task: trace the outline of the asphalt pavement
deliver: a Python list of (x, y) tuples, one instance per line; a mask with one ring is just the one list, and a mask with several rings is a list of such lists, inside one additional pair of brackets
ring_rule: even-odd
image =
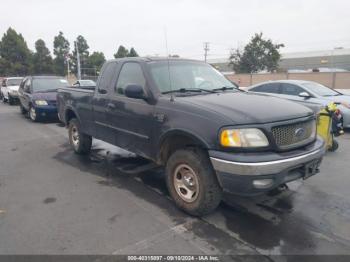
[(132, 154), (94, 139), (92, 153), (88, 156), (79, 156), (73, 153), (68, 143), (67, 130), (57, 122), (35, 123), (21, 115), (18, 107), (0, 103), (0, 254), (164, 254), (265, 255), (257, 260), (273, 260), (274, 255), (306, 255), (346, 255), (350, 255), (350, 162), (350, 133), (339, 138), (340, 147), (337, 152), (327, 154), (321, 166), (321, 173), (305, 181), (293, 182), (287, 190), (276, 196), (263, 196), (251, 199), (228, 196), (214, 213), (200, 219), (189, 216), (176, 208), (169, 197), (164, 183), (164, 173), (162, 169), (132, 175), (127, 172), (146, 162)]

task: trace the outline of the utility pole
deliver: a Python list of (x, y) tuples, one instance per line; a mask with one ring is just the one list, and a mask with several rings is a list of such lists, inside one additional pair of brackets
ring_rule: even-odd
[(75, 46), (77, 54), (77, 76), (78, 80), (81, 80), (81, 69), (80, 60), (80, 56), (77, 43), (75, 40)]
[(207, 62), (208, 51), (211, 50), (209, 48), (209, 44), (211, 43), (208, 42), (204, 42), (204, 61)]

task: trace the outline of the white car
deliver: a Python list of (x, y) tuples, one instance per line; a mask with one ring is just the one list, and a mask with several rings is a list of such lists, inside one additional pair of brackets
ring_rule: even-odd
[(9, 102), (10, 105), (13, 105), (18, 99), (18, 90), (23, 78), (21, 77), (7, 77), (9, 78), (5, 78), (2, 80), (1, 89), (1, 97), (4, 103), (5, 102)]

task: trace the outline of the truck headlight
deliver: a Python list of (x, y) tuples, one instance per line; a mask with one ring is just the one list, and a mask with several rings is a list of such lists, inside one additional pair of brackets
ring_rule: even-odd
[(48, 105), (47, 101), (43, 100), (37, 100), (36, 99), (35, 104), (39, 106), (43, 106)]
[(268, 139), (260, 129), (252, 128), (247, 128), (245, 129), (227, 129), (222, 131), (220, 135), (220, 142), (222, 146), (227, 147), (238, 147), (242, 148), (257, 147), (265, 147), (269, 145)]

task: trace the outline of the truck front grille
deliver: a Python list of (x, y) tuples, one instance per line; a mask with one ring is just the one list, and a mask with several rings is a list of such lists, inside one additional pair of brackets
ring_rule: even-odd
[(314, 119), (310, 121), (297, 123), (279, 126), (273, 127), (272, 132), (273, 136), (278, 147), (282, 149), (287, 149), (292, 148), (306, 144), (314, 140), (316, 131), (316, 124)]

